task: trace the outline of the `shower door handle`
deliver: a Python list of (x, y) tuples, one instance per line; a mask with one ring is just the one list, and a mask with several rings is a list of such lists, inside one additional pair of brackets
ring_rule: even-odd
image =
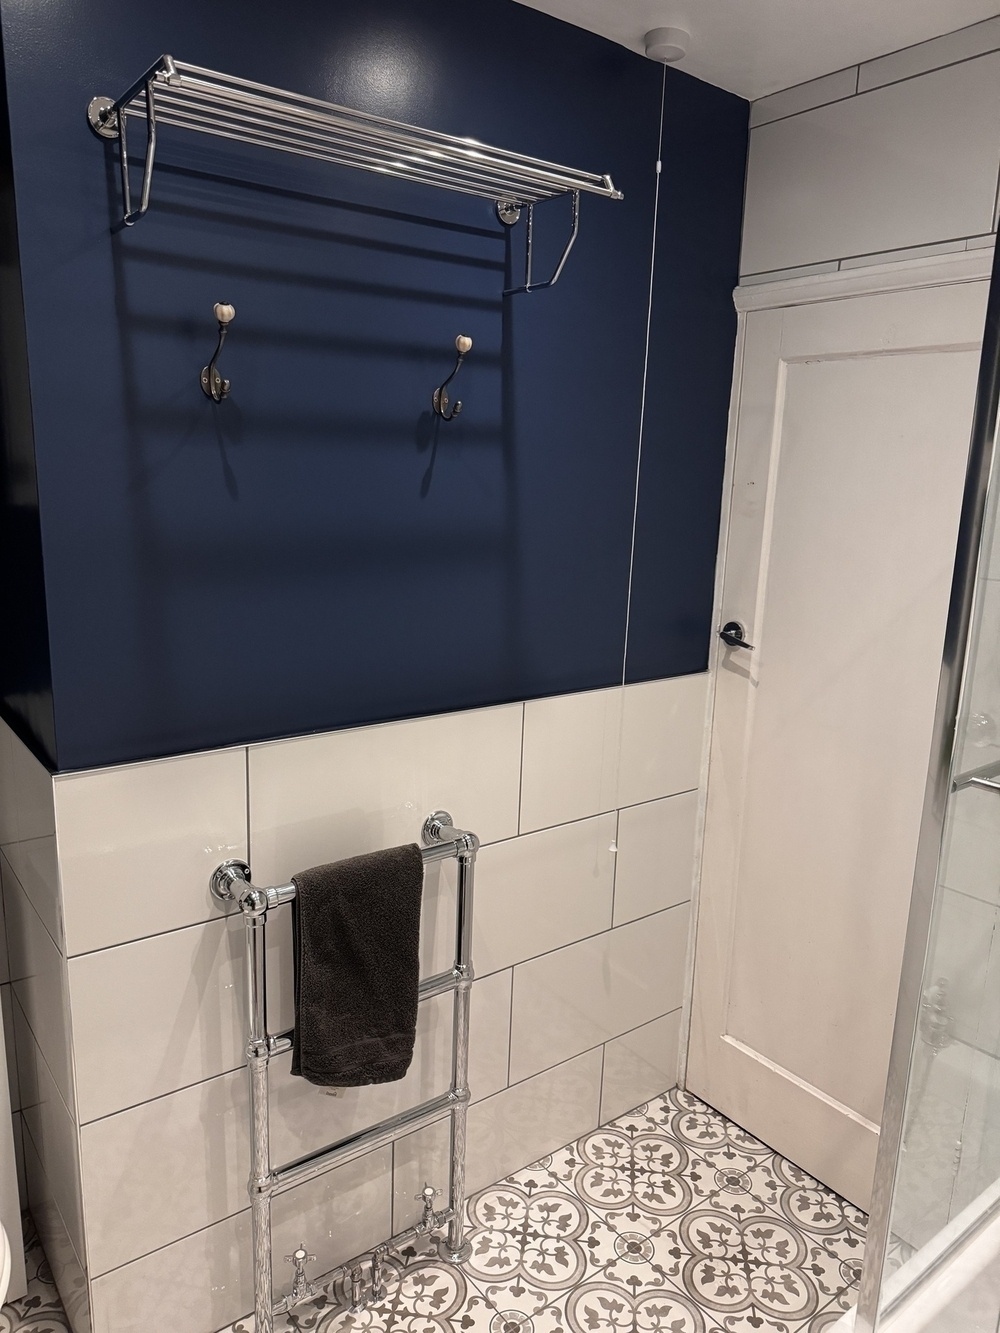
[(754, 646), (745, 640), (745, 629), (741, 623), (734, 621), (730, 621), (725, 624), (719, 632), (719, 636), (727, 646), (735, 648), (744, 648), (750, 651), (755, 651)]

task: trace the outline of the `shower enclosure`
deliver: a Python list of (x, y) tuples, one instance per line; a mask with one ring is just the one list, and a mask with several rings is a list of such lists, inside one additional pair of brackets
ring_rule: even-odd
[(857, 1312), (840, 1323), (863, 1333), (997, 1333), (1000, 1326), (1000, 566), (1000, 470), (997, 466), (997, 405), (1000, 388), (1000, 264), (994, 259), (977, 399), (933, 739), (873, 1196), (868, 1244)]

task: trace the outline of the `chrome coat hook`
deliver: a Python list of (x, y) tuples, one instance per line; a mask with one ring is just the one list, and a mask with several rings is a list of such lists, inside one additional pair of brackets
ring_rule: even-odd
[(202, 369), (200, 376), (200, 384), (204, 393), (218, 403), (229, 395), (231, 387), (230, 381), (222, 377), (215, 366), (223, 347), (228, 327), (235, 316), (235, 308), (232, 304), (215, 303), (214, 312), (217, 319), (219, 332), (218, 342), (213, 355), (207, 366)]
[(448, 422), (458, 416), (462, 409), (462, 400), (457, 400), (451, 405), (447, 391), (447, 387), (455, 377), (461, 368), (465, 357), (472, 348), (473, 344), (472, 338), (467, 335), (458, 335), (455, 340), (457, 357), (454, 369), (445, 381), (434, 391), (432, 400), (434, 413)]

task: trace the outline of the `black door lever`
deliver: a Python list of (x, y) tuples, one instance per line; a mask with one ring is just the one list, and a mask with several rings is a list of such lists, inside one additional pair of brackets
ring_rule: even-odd
[(754, 646), (745, 640), (745, 631), (743, 625), (735, 621), (731, 621), (726, 623), (719, 632), (719, 636), (727, 646), (735, 648), (744, 648), (754, 652)]

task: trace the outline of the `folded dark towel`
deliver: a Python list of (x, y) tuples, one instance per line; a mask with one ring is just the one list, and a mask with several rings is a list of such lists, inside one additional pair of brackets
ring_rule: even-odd
[(295, 972), (295, 1024), (291, 1072), (321, 1086), (358, 1086), (402, 1079), (412, 1059), (415, 1037), (419, 976), (419, 929), (424, 860), (416, 843), (309, 869), (292, 877), (297, 891), (293, 904)]

